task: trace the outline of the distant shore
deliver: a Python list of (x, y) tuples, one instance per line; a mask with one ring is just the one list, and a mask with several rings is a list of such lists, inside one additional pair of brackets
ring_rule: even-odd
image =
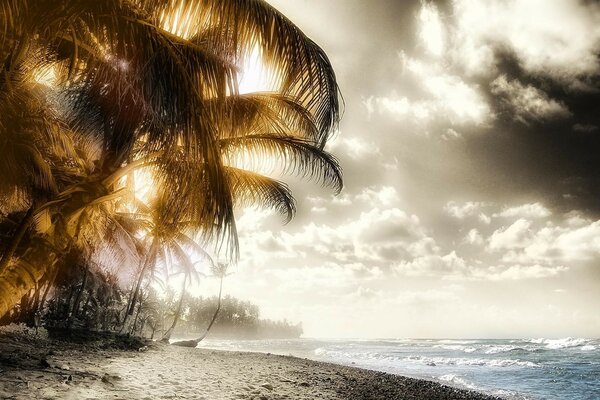
[(385, 400), (397, 399), (428, 400), (440, 399), (481, 400), (497, 399), (475, 392), (453, 388), (429, 381), (403, 377), (384, 373), (285, 356), (256, 353), (234, 352), (181, 348), (156, 343), (148, 344), (129, 339), (124, 345), (118, 341), (105, 339), (95, 342), (76, 343), (14, 335), (0, 335), (0, 399), (177, 399), (266, 399)]

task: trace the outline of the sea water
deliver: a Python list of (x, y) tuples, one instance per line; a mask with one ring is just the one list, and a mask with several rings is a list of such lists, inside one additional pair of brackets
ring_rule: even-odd
[(432, 380), (456, 387), (475, 390), (508, 399), (591, 400), (600, 400), (600, 340), (576, 338), (552, 339), (535, 339), (489, 340), (415, 339), (369, 340), (297, 339), (293, 340), (208, 340), (201, 342), (200, 347), (224, 350), (266, 352), (300, 357)]

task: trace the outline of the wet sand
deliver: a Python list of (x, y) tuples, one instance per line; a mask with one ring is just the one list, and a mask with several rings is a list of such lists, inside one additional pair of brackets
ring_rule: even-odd
[(106, 340), (90, 343), (77, 343), (18, 336), (0, 335), (0, 399), (206, 399), (252, 399), (261, 400), (290, 399), (363, 400), (420, 399), (425, 400), (444, 399), (489, 400), (494, 398), (474, 392), (457, 389), (427, 381), (292, 357), (254, 353), (227, 352), (184, 348), (155, 343), (147, 347), (142, 343), (132, 342), (127, 345), (134, 350), (122, 350), (120, 344)]

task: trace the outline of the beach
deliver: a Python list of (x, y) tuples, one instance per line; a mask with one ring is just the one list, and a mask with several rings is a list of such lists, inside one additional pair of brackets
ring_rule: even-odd
[(475, 392), (453, 388), (433, 382), (287, 356), (246, 352), (237, 352), (182, 348), (159, 343), (147, 343), (131, 340), (124, 345), (119, 340), (71, 341), (38, 338), (25, 335), (2, 335), (0, 339), (0, 399), (11, 399), (223, 399), (353, 399), (440, 399), (489, 400), (494, 398)]

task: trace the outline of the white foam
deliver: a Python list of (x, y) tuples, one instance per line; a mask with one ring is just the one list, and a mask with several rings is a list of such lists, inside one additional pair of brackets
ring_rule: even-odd
[(550, 349), (561, 349), (575, 347), (583, 346), (587, 344), (592, 340), (583, 338), (578, 338), (566, 337), (568, 338), (553, 339), (539, 338), (535, 339), (531, 339), (527, 342), (535, 344), (543, 344), (545, 348)]
[(539, 365), (530, 361), (507, 359), (493, 359), (471, 358), (455, 358), (433, 357), (410, 356), (403, 359), (403, 361), (416, 362), (430, 366), (439, 365), (475, 366), (490, 367), (509, 367), (513, 366), (528, 367), (539, 367)]
[(436, 379), (438, 379), (443, 382), (448, 383), (466, 388), (473, 390), (479, 389), (478, 388), (478, 387), (471, 383), (470, 383), (458, 375), (452, 374), (447, 374), (445, 375), (440, 376)]
[(461, 351), (467, 353), (472, 353), (478, 350), (476, 349), (478, 348), (471, 346), (461, 345), (455, 344), (451, 345), (442, 344), (438, 345), (434, 345), (433, 347), (437, 348), (441, 348), (446, 350)]

